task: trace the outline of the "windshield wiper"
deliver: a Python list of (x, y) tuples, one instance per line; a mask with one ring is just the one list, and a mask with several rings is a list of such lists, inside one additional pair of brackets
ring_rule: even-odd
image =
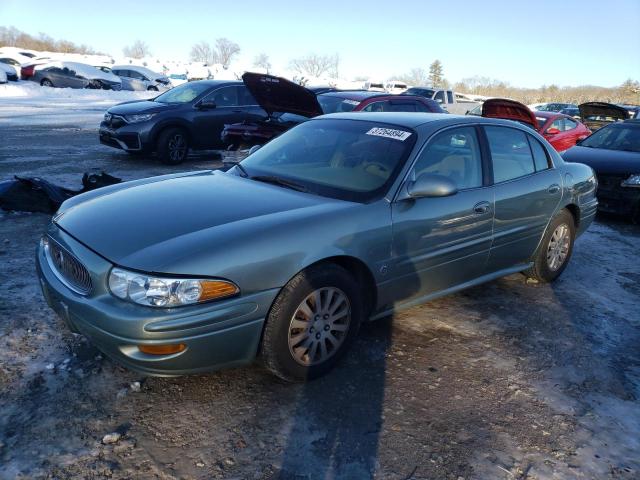
[(248, 177), (253, 180), (269, 183), (281, 186), (295, 190), (303, 192), (307, 192), (308, 190), (306, 187), (300, 184), (280, 177), (267, 175), (255, 175), (255, 176)]
[(245, 178), (249, 178), (250, 177), (248, 173), (244, 167), (239, 163), (236, 163), (235, 166), (239, 169), (240, 173), (240, 177), (241, 176)]

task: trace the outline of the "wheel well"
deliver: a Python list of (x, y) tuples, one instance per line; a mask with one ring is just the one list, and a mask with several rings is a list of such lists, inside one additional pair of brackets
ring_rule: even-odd
[(574, 221), (575, 228), (579, 226), (580, 213), (579, 208), (577, 205), (573, 204), (569, 204), (564, 207), (568, 211), (572, 214)]
[(364, 299), (365, 315), (367, 319), (375, 308), (377, 301), (377, 289), (374, 277), (367, 265), (362, 261), (354, 257), (348, 256), (336, 256), (326, 258), (312, 265), (332, 263), (340, 266), (353, 275), (359, 287)]

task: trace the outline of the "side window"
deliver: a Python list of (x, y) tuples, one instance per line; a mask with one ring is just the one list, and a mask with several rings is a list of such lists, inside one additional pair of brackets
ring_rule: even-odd
[(532, 154), (525, 133), (514, 128), (489, 126), (484, 127), (490, 148), (493, 166), (494, 179), (494, 183), (497, 183), (514, 179), (534, 173), (535, 169)]
[(417, 112), (432, 112), (432, 111), (428, 106), (421, 102), (417, 101), (416, 103), (415, 101), (415, 107)]
[(531, 149), (533, 156), (536, 171), (539, 171), (547, 169), (550, 167), (549, 160), (546, 151), (539, 141), (531, 136), (527, 136)]
[(253, 105), (257, 105), (257, 102), (246, 87), (242, 86), (237, 87), (238, 105), (246, 106)]
[(546, 130), (556, 129), (561, 132), (564, 130), (564, 119), (561, 118), (556, 120), (549, 126), (550, 127)]
[(565, 118), (564, 121), (564, 127), (563, 131), (566, 131), (574, 129), (577, 127), (577, 122), (574, 121), (574, 120), (567, 118)]
[(415, 104), (412, 102), (397, 103), (393, 102), (388, 102), (387, 107), (384, 111), (391, 112), (415, 112), (416, 110)]
[(445, 103), (445, 95), (444, 91), (440, 90), (435, 95), (434, 100), (438, 101), (441, 103)]
[(447, 102), (450, 104), (454, 103), (453, 94), (453, 92), (451, 91), (447, 91)]
[(230, 86), (221, 88), (215, 91), (206, 98), (209, 100), (213, 100), (217, 107), (223, 107), (236, 106), (238, 105), (237, 92), (237, 88), (234, 86)]
[(363, 111), (372, 112), (379, 112), (388, 111), (385, 105), (389, 102), (384, 101), (380, 101), (378, 102), (373, 102), (365, 107), (364, 107)]
[(416, 162), (413, 173), (415, 179), (423, 174), (431, 174), (445, 176), (454, 181), (460, 190), (478, 187), (482, 186), (482, 160), (475, 128), (471, 127), (449, 129), (436, 135), (422, 152)]

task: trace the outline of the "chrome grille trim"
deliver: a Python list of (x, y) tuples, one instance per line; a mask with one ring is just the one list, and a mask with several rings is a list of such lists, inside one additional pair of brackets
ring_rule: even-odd
[(51, 269), (57, 278), (66, 286), (71, 290), (81, 295), (88, 295), (92, 288), (92, 284), (90, 275), (87, 269), (76, 257), (63, 247), (47, 236), (44, 248), (47, 261)]

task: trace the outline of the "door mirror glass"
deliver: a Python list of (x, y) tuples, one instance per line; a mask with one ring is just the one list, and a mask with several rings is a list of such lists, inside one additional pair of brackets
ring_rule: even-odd
[(453, 195), (457, 193), (458, 189), (454, 181), (447, 177), (441, 175), (429, 174), (424, 173), (420, 175), (416, 180), (407, 184), (407, 193), (410, 198), (435, 197), (444, 197)]
[(216, 108), (216, 104), (217, 103), (212, 100), (205, 100), (199, 103), (198, 102), (197, 108), (203, 110), (209, 110), (214, 109)]

